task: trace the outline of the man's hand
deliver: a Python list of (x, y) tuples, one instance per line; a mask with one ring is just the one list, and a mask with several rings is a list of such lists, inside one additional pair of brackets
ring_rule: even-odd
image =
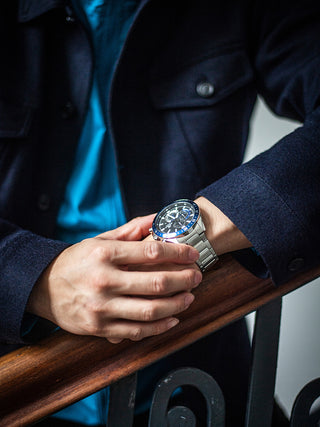
[(28, 302), (27, 311), (47, 319), (72, 333), (105, 337), (111, 342), (117, 343), (126, 338), (136, 341), (148, 336), (160, 334), (174, 326), (179, 322), (174, 316), (189, 307), (194, 298), (190, 291), (200, 283), (202, 276), (194, 263), (198, 257), (198, 252), (189, 246), (145, 240), (139, 241), (148, 234), (153, 215), (136, 219), (117, 229), (83, 241), (64, 250), (46, 269), (34, 287)]

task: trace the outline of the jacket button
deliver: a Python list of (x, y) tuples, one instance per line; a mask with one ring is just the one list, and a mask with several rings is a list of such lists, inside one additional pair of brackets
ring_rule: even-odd
[(304, 265), (304, 259), (302, 258), (295, 258), (291, 260), (288, 265), (288, 270), (291, 272), (296, 272), (302, 269)]
[(207, 98), (211, 97), (214, 93), (214, 86), (212, 83), (205, 81), (206, 82), (201, 82), (197, 84), (196, 88), (196, 92), (200, 97)]
[(48, 210), (50, 206), (50, 200), (51, 202), (49, 195), (45, 194), (41, 194), (38, 199), (38, 201), (37, 205), (40, 211), (44, 211), (43, 212)]
[(63, 107), (61, 111), (61, 116), (63, 119), (67, 119), (72, 118), (75, 114), (76, 110), (73, 104), (69, 101), (63, 106)]

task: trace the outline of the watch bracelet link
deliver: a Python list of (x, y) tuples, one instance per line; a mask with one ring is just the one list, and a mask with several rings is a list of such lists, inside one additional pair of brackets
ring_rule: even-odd
[(193, 231), (193, 232), (188, 235), (186, 235), (183, 239), (179, 239), (182, 244), (182, 242), (191, 246), (198, 250), (199, 254), (199, 258), (196, 262), (202, 272), (206, 271), (210, 267), (217, 262), (219, 258), (216, 253), (212, 247), (205, 234), (205, 228), (203, 224), (201, 218)]

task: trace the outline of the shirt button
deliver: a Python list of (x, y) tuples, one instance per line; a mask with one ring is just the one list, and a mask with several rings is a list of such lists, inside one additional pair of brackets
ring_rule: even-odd
[(68, 14), (65, 18), (66, 22), (69, 23), (73, 23), (75, 22), (75, 18), (73, 16), (69, 15)]
[(201, 82), (197, 84), (196, 88), (196, 92), (200, 97), (207, 98), (211, 97), (214, 93), (214, 86), (212, 83), (205, 81), (206, 82)]
[(66, 9), (65, 7), (66, 12), (65, 21), (68, 23), (73, 23), (75, 22), (75, 18), (74, 13), (71, 7), (70, 6), (66, 6)]
[(74, 116), (76, 111), (76, 110), (73, 104), (69, 101), (63, 106), (63, 107), (61, 111), (61, 117), (64, 119), (68, 119)]
[(304, 259), (302, 258), (295, 258), (291, 260), (288, 265), (288, 270), (291, 272), (296, 272), (302, 269), (304, 265)]
[(49, 195), (45, 194), (41, 194), (38, 199), (38, 203), (37, 203), (39, 210), (44, 212), (48, 210), (50, 206), (50, 202), (51, 202)]

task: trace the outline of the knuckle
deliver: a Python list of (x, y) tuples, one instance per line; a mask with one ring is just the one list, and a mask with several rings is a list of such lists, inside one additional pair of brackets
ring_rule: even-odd
[(143, 331), (141, 326), (137, 326), (133, 328), (130, 334), (130, 339), (133, 341), (138, 341), (142, 339), (143, 337)]
[(98, 260), (103, 262), (110, 261), (115, 257), (116, 248), (114, 246), (110, 245), (102, 245), (100, 244), (93, 249), (93, 256)]
[(89, 335), (95, 336), (99, 336), (100, 334), (100, 327), (95, 316), (91, 316), (91, 317), (92, 318), (88, 319), (86, 327), (87, 330)]
[(175, 246), (177, 254), (177, 258), (181, 260), (183, 260), (185, 258), (185, 254), (186, 250), (185, 245), (179, 244), (175, 245)]
[(151, 301), (150, 303), (146, 305), (146, 306), (142, 311), (142, 320), (146, 322), (150, 322), (150, 321), (154, 320), (156, 314), (156, 310), (154, 306)]
[(195, 283), (196, 279), (196, 271), (192, 270), (187, 270), (185, 273), (185, 280), (188, 289), (192, 289)]
[(144, 254), (146, 258), (150, 260), (155, 260), (157, 259), (161, 256), (162, 252), (162, 248), (160, 243), (156, 242), (149, 241), (151, 242), (145, 242), (144, 250)]
[(111, 343), (112, 341), (110, 340), (114, 340), (118, 339), (118, 338), (113, 332), (111, 327), (107, 325), (104, 325), (103, 332), (103, 336), (109, 340)]
[(95, 327), (99, 327), (99, 325), (101, 321), (101, 319), (105, 313), (106, 310), (104, 308), (98, 300), (92, 300), (87, 303), (86, 307), (87, 315), (90, 321), (90, 324), (94, 325)]
[(88, 334), (91, 336), (99, 336), (99, 329), (94, 325), (89, 325), (88, 328)]
[[(111, 283), (104, 271), (98, 269), (88, 282), (88, 289), (90, 289), (92, 299), (93, 298), (100, 297), (102, 292), (107, 288), (111, 287)], [(89, 302), (92, 303), (92, 301)]]
[(167, 277), (163, 274), (157, 274), (153, 277), (152, 282), (152, 292), (156, 294), (161, 294), (167, 291), (168, 283)]
[(80, 245), (83, 247), (87, 247), (89, 248), (91, 247), (93, 243), (93, 239), (91, 238), (86, 238), (82, 240), (77, 244)]

